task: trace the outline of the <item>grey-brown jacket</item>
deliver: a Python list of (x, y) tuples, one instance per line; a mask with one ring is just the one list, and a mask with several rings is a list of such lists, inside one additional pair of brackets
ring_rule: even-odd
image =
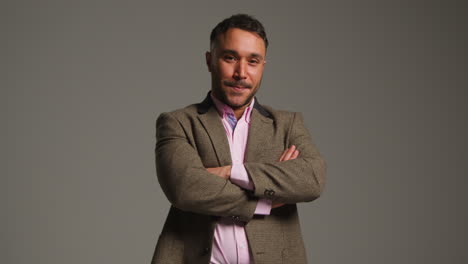
[[(229, 147), (224, 128), (209, 94), (204, 101), (169, 113), (162, 113), (158, 118), (156, 124), (156, 142), (155, 154), (158, 180), (166, 196), (172, 205), (157, 243), (152, 262), (175, 264), (180, 263), (209, 264), (214, 230), (217, 220), (221, 217), (230, 217), (235, 220), (246, 222), (245, 228), (255, 264), (296, 263), (307, 263), (305, 250), (301, 233), (296, 204), (300, 202), (309, 202), (318, 198), (324, 188), (326, 165), (313, 143), (300, 113), (274, 110), (270, 107), (260, 105), (256, 99), (252, 112), (244, 165), (255, 186), (255, 191), (248, 191), (222, 178), (207, 172), (205, 168), (224, 166), (232, 164)], [(269, 198), (275, 203), (285, 203), (286, 205), (272, 209), (269, 216), (253, 215), (259, 198)], [(291, 145), (295, 145), (300, 153), (297, 159), (278, 162), (280, 154)]]

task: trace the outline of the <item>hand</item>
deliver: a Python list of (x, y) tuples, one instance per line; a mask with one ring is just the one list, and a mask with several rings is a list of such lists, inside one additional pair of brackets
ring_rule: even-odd
[(292, 160), (297, 158), (299, 154), (299, 151), (297, 150), (295, 145), (292, 145), (292, 146), (284, 151), (279, 160), (280, 162), (283, 161)]
[(230, 178), (232, 165), (228, 165), (228, 166), (219, 167), (207, 168), (206, 169), (208, 172), (216, 175), (220, 177), (225, 179), (229, 179)]
[[(299, 151), (297, 150), (295, 145), (292, 145), (292, 146), (284, 151), (281, 156), (279, 160), (280, 162), (290, 160), (296, 159), (298, 157), (299, 153)], [(273, 203), (272, 205), (272, 209), (275, 208), (280, 207), (284, 205), (284, 203)]]

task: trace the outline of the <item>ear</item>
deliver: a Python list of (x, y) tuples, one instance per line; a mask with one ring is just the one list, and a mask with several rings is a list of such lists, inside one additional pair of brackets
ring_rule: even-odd
[(212, 72), (211, 63), (211, 52), (207, 51), (205, 54), (206, 64), (208, 68), (208, 71), (211, 72)]

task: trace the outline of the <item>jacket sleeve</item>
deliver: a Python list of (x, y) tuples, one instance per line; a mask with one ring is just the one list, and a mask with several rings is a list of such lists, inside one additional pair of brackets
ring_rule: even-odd
[(244, 163), (245, 168), (253, 181), (255, 186), (254, 195), (260, 198), (267, 198), (280, 203), (289, 203), (308, 202), (317, 199), (321, 194), (324, 188), (326, 169), (326, 163), (313, 143), (308, 130), (304, 125), (301, 113), (295, 113), (290, 129), (289, 146), (294, 145), (299, 151), (299, 155), (296, 159), (281, 162), (277, 161), (278, 157), (270, 162), (264, 162), (260, 163), (252, 162), (248, 162)]
[(182, 210), (201, 214), (228, 217), (238, 220), (247, 222), (252, 218), (259, 198), (254, 197), (241, 188), (227, 180), (210, 173), (206, 170), (198, 153), (190, 143), (180, 122), (170, 113), (162, 113), (158, 118), (156, 122), (156, 139), (155, 156), (157, 176), (161, 188), (172, 205)]

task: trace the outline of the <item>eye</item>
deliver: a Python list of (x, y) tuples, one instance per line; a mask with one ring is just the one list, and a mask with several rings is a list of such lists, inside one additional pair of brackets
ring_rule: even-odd
[(261, 62), (257, 59), (251, 59), (247, 62), (250, 64), (253, 65), (257, 65)]
[(225, 61), (231, 62), (236, 60), (236, 58), (234, 56), (230, 55), (226, 55), (223, 57)]

